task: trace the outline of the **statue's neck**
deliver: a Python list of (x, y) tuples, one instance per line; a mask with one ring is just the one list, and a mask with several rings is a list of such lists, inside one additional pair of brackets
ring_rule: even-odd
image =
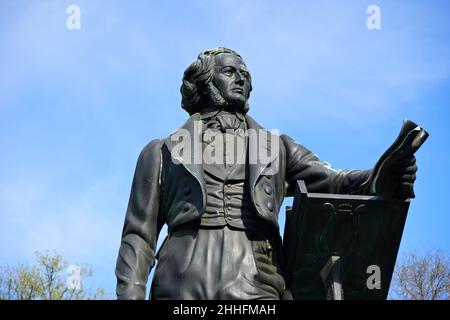
[(221, 114), (225, 113), (232, 114), (236, 114), (243, 115), (242, 111), (230, 108), (214, 106), (210, 106), (203, 108), (201, 111), (202, 114), (206, 113), (215, 112), (221, 112)]

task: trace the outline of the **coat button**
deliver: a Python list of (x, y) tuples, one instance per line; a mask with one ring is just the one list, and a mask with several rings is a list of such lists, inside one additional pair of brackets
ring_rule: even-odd
[(269, 200), (266, 204), (268, 209), (271, 211), (273, 211), (274, 206), (273, 201)]
[(272, 193), (272, 187), (270, 185), (266, 184), (264, 188), (264, 191), (267, 193), (265, 194), (271, 195)]
[(228, 200), (231, 200), (231, 195), (229, 194), (226, 196)]
[(185, 187), (184, 189), (184, 193), (185, 195), (189, 195), (191, 192), (191, 191), (190, 187)]
[(186, 203), (183, 208), (183, 209), (186, 213), (187, 210), (188, 212), (190, 208), (190, 204), (188, 203)]

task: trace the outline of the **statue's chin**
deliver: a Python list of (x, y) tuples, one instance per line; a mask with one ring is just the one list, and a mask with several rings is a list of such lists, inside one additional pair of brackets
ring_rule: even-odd
[(246, 100), (247, 100), (244, 96), (240, 97), (233, 97), (233, 99), (227, 99), (222, 96), (215, 86), (211, 82), (210, 84), (208, 95), (209, 105), (215, 108), (230, 111), (237, 111), (243, 113), (245, 112)]

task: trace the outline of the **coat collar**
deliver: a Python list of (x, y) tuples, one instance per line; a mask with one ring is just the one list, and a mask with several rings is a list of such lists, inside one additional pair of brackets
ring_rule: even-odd
[(245, 117), (239, 112), (229, 112), (225, 110), (218, 109), (214, 109), (214, 110), (204, 112), (200, 114), (200, 119), (203, 120), (207, 120), (212, 118), (219, 114), (232, 114), (236, 116), (241, 122), (245, 120)]
[[(175, 163), (180, 163), (198, 180), (201, 185), (204, 196), (204, 201), (206, 201), (205, 183), (203, 178), (202, 155), (202, 117), (200, 113), (195, 113), (178, 129), (169, 136), (164, 141)], [(250, 179), (250, 187), (253, 188), (258, 178), (266, 167), (278, 157), (279, 149), (277, 143), (275, 150), (272, 150), (272, 136), (271, 132), (265, 129), (249, 115), (244, 116), (247, 125), (247, 129), (249, 134), (249, 154), (248, 152)]]

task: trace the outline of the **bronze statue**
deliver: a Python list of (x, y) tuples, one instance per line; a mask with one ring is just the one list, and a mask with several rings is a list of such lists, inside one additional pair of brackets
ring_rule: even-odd
[[(353, 194), (367, 194), (367, 182), (371, 177), (371, 170), (335, 170), (309, 150), (286, 135), (277, 135), (265, 130), (248, 114), (249, 108), (248, 100), (252, 89), (250, 74), (241, 56), (232, 50), (223, 47), (203, 52), (185, 71), (181, 88), (182, 106), (190, 115), (186, 123), (172, 135), (164, 139), (151, 141), (140, 154), (133, 181), (116, 269), (117, 283), (117, 295), (119, 299), (145, 299), (149, 271), (158, 260), (151, 288), (150, 299), (292, 299), (284, 281), (281, 244), (278, 222), (278, 213), (285, 196), (291, 196), (297, 180), (304, 180), (310, 192)], [(390, 166), (395, 185), (392, 189), (396, 197), (413, 197), (412, 191), (416, 170), (415, 159), (413, 155), (393, 162)], [(168, 235), (158, 253), (155, 252), (158, 235), (164, 223), (168, 225)]]

